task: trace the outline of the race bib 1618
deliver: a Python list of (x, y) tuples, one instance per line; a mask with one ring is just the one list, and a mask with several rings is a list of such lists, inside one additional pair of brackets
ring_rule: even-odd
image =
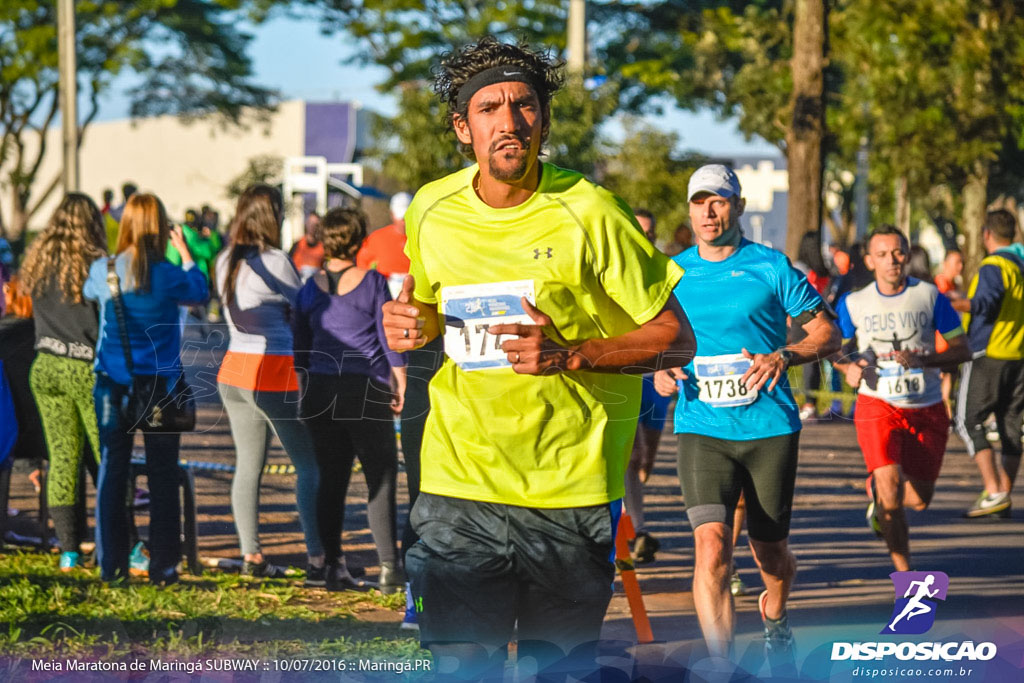
[(901, 400), (912, 399), (922, 394), (925, 389), (925, 379), (923, 369), (919, 368), (908, 369), (893, 361), (880, 361), (878, 363), (878, 375), (877, 394), (881, 397), (893, 400)]

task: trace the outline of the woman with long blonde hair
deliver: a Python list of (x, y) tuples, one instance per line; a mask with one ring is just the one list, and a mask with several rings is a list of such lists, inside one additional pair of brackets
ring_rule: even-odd
[(218, 374), (218, 389), (229, 420), (236, 451), (236, 467), (231, 492), (232, 510), (243, 556), (242, 575), (257, 577), (281, 576), (284, 572), (264, 558), (259, 541), (258, 525), (261, 476), (272, 434), (276, 435), (296, 468), (297, 506), (307, 548), (310, 570), (323, 571), (324, 555), (317, 526), (316, 509), (318, 474), (311, 437), (298, 415), (298, 383), (293, 360), (293, 338), (289, 320), (301, 284), (298, 272), (286, 253), (280, 249), (280, 228), (283, 215), (281, 194), (269, 185), (258, 184), (248, 187), (238, 201), (236, 215), (231, 225), (230, 244), (216, 261), (217, 284), (230, 334), (230, 343)]
[[(206, 279), (192, 259), (179, 228), (172, 230), (161, 201), (152, 194), (133, 194), (126, 203), (120, 224), (114, 268), (119, 280), (134, 374), (159, 375), (174, 381), (183, 373), (180, 358), (181, 331), (178, 319), (178, 305), (202, 305), (209, 297)], [(94, 393), (98, 414), (101, 460), (96, 509), (97, 531), (97, 552), (101, 578), (109, 583), (126, 581), (129, 568), (129, 522), (126, 495), (134, 433), (119, 409), (129, 394), (133, 376), (126, 366), (118, 320), (108, 283), (108, 258), (93, 262), (83, 293), (85, 297), (99, 302), (101, 318)], [(169, 584), (177, 581), (177, 565), (181, 559), (178, 472), (179, 433), (143, 433), (150, 495), (149, 580), (156, 584)], [(168, 241), (182, 254), (182, 267), (173, 265), (164, 259)]]
[(89, 445), (89, 458), (85, 464), (95, 479), (100, 449), (93, 390), (95, 382), (92, 366), (98, 331), (96, 303), (84, 300), (82, 293), (91, 263), (105, 255), (106, 238), (101, 214), (92, 199), (81, 193), (69, 193), (63, 199), (52, 216), (46, 229), (33, 240), (21, 268), (22, 285), (30, 295), (34, 304), (36, 358), (30, 372), (30, 386), (39, 411), (49, 454), (49, 470), (47, 480), (47, 503), (61, 549), (60, 568), (67, 572), (81, 565), (80, 547), (87, 528), (81, 472), (84, 445)]

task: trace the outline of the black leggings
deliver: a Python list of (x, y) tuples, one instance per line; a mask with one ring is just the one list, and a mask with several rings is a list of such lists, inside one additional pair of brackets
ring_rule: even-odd
[(407, 383), (404, 406), (401, 417), (402, 443), (409, 497), (408, 514), (403, 528), (401, 546), (403, 557), (415, 544), (419, 538), (411, 524), (411, 512), (419, 494), (420, 474), (420, 454), (425, 425), (430, 410), (429, 395), (429, 384), (444, 359), (443, 338), (439, 336), (420, 349), (407, 352)]
[(392, 415), (389, 405), (391, 396), (389, 387), (366, 376), (353, 374), (333, 375), (310, 374), (307, 388), (301, 404), (301, 415), (311, 434), (320, 476), (317, 500), (317, 518), (327, 563), (335, 563), (341, 556), (341, 535), (343, 527), (347, 491), (355, 458), (359, 457), (369, 490), (368, 519), (380, 562), (395, 562), (398, 558), (396, 540), (396, 500), (397, 450)]

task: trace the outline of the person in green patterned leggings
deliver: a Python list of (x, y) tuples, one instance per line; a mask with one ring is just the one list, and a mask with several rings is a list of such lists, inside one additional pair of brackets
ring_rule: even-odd
[(82, 299), (82, 291), (91, 263), (104, 255), (106, 240), (102, 216), (94, 202), (85, 194), (69, 193), (61, 202), (45, 230), (31, 243), (21, 271), (23, 280), (33, 299), (37, 356), (31, 368), (30, 384), (42, 420), (50, 461), (47, 489), (48, 505), (62, 551), (59, 565), (63, 571), (80, 565), (80, 545), (86, 530), (81, 473), (84, 446), (88, 443), (89, 468), (95, 473), (100, 449), (93, 393), (95, 378), (92, 367), (98, 332), (96, 303)]

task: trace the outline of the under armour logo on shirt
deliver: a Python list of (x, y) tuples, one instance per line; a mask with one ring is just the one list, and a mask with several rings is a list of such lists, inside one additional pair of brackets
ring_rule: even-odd
[(534, 259), (538, 260), (543, 253), (550, 260), (553, 256), (553, 248), (547, 248), (543, 251), (540, 249), (534, 249)]

